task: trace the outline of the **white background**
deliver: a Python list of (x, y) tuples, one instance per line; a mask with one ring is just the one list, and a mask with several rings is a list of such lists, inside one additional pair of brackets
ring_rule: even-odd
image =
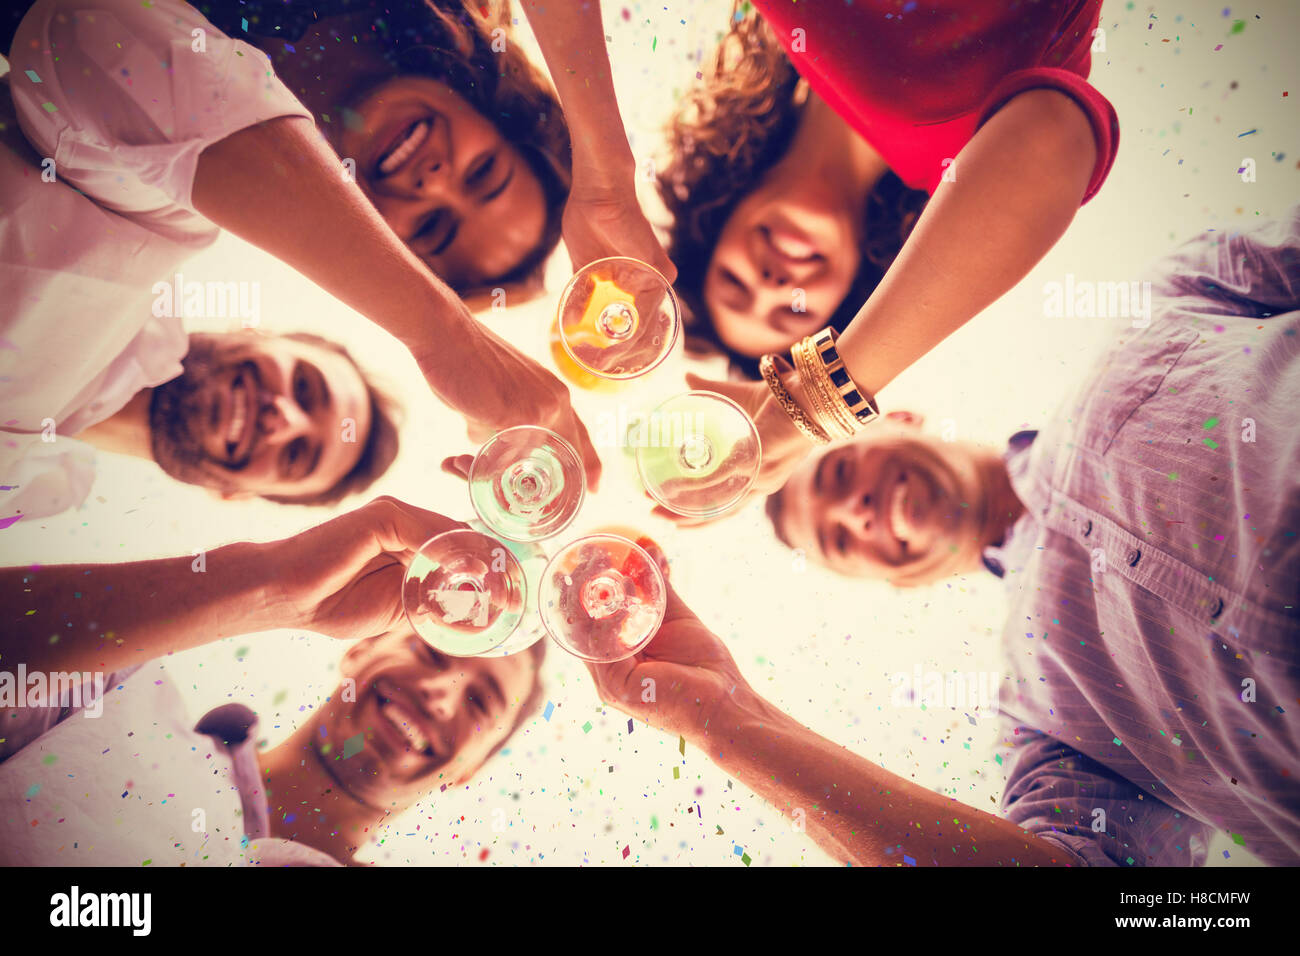
[[(1293, 43), (1300, 27), (1296, 5), (1280, 0), (1224, 11), (1225, 1), (1145, 4), (1117, 0), (1102, 9), (1107, 51), (1094, 53), (1091, 81), (1116, 105), (1122, 129), (1118, 160), (1101, 194), (1081, 210), (1068, 234), (1026, 280), (882, 393), (881, 406), (920, 410), (934, 429), (950, 417), (960, 437), (1000, 443), (1014, 430), (1043, 422), (1097, 349), (1128, 320), (1044, 318), (1043, 285), (1072, 273), (1080, 280), (1139, 280), (1144, 264), (1206, 228), (1226, 230), (1284, 211), (1299, 195), (1300, 128), (1294, 112), (1300, 89)], [(619, 451), (606, 449), (604, 489), (589, 500), (575, 532), (613, 522), (638, 526), (658, 540), (673, 558), (673, 581), (690, 606), (725, 639), (749, 681), (767, 698), (831, 740), (895, 772), (980, 809), (993, 810), (1004, 776), (991, 757), (995, 720), (970, 722), (963, 710), (891, 708), (892, 673), (922, 670), (996, 671), (1005, 606), (997, 580), (982, 572), (909, 593), (793, 567), (791, 555), (772, 538), (759, 503), (709, 528), (682, 530), (651, 518)], [(543, 672), (552, 720), (536, 715), (470, 785), (458, 792), (437, 793), (387, 825), (363, 858), (387, 864), (478, 863), (484, 847), (488, 864), (580, 863), (626, 863), (742, 865), (737, 846), (757, 865), (828, 864), (831, 860), (777, 812), (712, 767), (705, 755), (640, 725), (629, 735), (626, 716), (601, 707), (583, 667), (552, 646)], [(7, 528), (0, 543), (5, 564), (112, 561), (192, 553), (236, 540), (271, 540), (317, 523), (333, 513), (252, 502), (225, 503), (165, 478), (152, 464), (102, 454), (98, 481), (78, 512)], [(391, 340), (289, 269), (229, 235), (184, 266), (186, 278), (259, 281), (263, 327), (270, 331), (311, 330), (337, 339), (400, 395), (408, 411), (400, 459), (375, 489), (463, 519), (473, 516), (464, 487), (437, 471), (443, 455), (472, 451), (461, 422), (431, 399), (408, 356)], [(268, 746), (282, 741), (337, 684), (341, 645), (324, 637), (277, 632), (224, 641), (165, 662), (195, 715), (232, 699), (257, 709)], [(603, 4), (619, 96), (637, 156), (654, 156), (675, 95), (686, 87), (727, 21), (730, 3)], [(568, 273), (563, 253), (553, 259), (547, 299), (483, 317), (505, 336), (549, 363), (545, 340), (556, 296)], [(682, 389), (680, 357), (627, 397), (574, 396), (594, 433), (598, 413)], [(1235, 865), (1250, 858), (1224, 838), (1212, 849), (1210, 863)], [(1258, 182), (1244, 184), (1236, 172), (1245, 156), (1256, 159)], [(511, 825), (503, 834), (492, 831), (493, 809), (503, 808)], [(338, 269), (349, 269), (349, 250), (338, 249)], [(1244, 32), (1229, 35), (1235, 19), (1246, 21)]]

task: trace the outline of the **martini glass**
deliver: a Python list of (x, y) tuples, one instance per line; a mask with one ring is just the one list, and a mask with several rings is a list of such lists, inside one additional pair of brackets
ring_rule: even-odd
[[(547, 635), (541, 620), (538, 608), (538, 590), (542, 574), (547, 563), (547, 556), (541, 546), (534, 542), (521, 542), (504, 540), (499, 543), (511, 552), (523, 570), (526, 590), (523, 615), (508, 638), (502, 643), (478, 655), (482, 657), (493, 657), (508, 656), (523, 651)], [(469, 521), (469, 527), (482, 533), (489, 533), (489, 529), (480, 520)]]
[(669, 398), (651, 413), (638, 437), (636, 457), (642, 484), (654, 500), (676, 514), (699, 518), (716, 516), (738, 505), (752, 488), (761, 466), (761, 444), (757, 430), (747, 413), (733, 401), (714, 392), (692, 391)]
[(523, 567), (512, 551), (494, 538), (474, 530), (457, 529), (434, 536), (419, 548), (408, 567), (403, 586), (403, 602), (406, 615), (416, 633), (432, 647), (451, 656), (468, 657), (484, 655), (503, 645), (518, 627), (527, 610), (527, 585)]
[(493, 535), (514, 541), (538, 541), (561, 532), (576, 516), (585, 496), (585, 476), (581, 460), (572, 446), (554, 432), (536, 426), (519, 426), (499, 432), (480, 448), (470, 468), (468, 484), (471, 501), (477, 514)]
[(558, 336), (566, 356), (576, 365), (579, 375), (574, 378), (581, 384), (587, 377), (594, 377), (588, 387), (602, 379), (622, 380), (638, 377), (657, 367), (671, 352), (681, 327), (680, 307), (671, 285), (656, 269), (637, 259), (611, 256), (588, 264), (574, 274), (561, 294), (557, 312)]
[(628, 539), (616, 535), (598, 534), (577, 539), (555, 554), (544, 571), (539, 591), (539, 607), (544, 628), (563, 649), (585, 661), (607, 663), (629, 658), (651, 641), (664, 617), (668, 594), (658, 563), (646, 551)]

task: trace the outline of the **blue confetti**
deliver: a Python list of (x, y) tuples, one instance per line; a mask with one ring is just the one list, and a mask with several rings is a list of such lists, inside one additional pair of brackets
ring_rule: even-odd
[(549, 722), (554, 711), (554, 705), (552, 702), (548, 701), (543, 715), (545, 720)]

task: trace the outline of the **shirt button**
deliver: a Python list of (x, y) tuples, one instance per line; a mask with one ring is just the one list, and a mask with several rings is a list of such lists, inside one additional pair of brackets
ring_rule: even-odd
[(1093, 526), (1092, 522), (1088, 520), (1083, 530), (1082, 535), (1084, 537), (1088, 537), (1090, 534)]
[(1130, 567), (1135, 567), (1138, 563), (1142, 554), (1138, 549), (1133, 549), (1128, 552), (1127, 558), (1127, 562)]

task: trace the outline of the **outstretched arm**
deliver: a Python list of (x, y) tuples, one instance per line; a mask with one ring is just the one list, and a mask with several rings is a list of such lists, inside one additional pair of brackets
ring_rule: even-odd
[(1096, 164), (1097, 145), (1089, 118), (1073, 99), (1052, 89), (1033, 89), (1014, 97), (975, 134), (956, 159), (953, 181), (941, 183), (886, 276), (839, 339), (840, 352), (855, 383), (874, 394), (973, 317), (1016, 285), (1060, 239), (1074, 218)]
[(385, 633), (403, 618), (402, 583), (410, 556), (431, 536), (463, 525), (442, 516), (386, 497), (280, 542), (231, 544), (199, 555), (117, 564), (0, 568), (0, 630), (4, 635), (0, 664), (6, 671), (21, 662), (31, 671), (114, 671), (235, 635), (280, 628), (304, 628), (342, 639), (357, 639)]
[[(748, 686), (722, 642), (672, 592), (663, 625), (647, 648), (633, 658), (612, 664), (588, 665), (603, 700), (670, 733), (678, 734), (709, 755), (714, 762), (782, 812), (804, 822), (811, 837), (834, 858), (856, 865), (892, 865), (902, 863), (904, 854), (923, 864), (1028, 866), (1071, 863), (1060, 850), (1006, 820), (967, 806), (892, 773), (819, 736), (764, 700)], [(645, 687), (654, 687), (653, 701), (643, 701)]]
[(524, 0), (523, 6), (542, 51), (564, 110), (573, 146), (573, 183), (564, 219), (564, 240), (576, 269), (603, 256), (628, 256), (648, 262), (673, 282), (676, 272), (636, 200), (635, 164), (617, 104), (604, 37), (599, 0)]

